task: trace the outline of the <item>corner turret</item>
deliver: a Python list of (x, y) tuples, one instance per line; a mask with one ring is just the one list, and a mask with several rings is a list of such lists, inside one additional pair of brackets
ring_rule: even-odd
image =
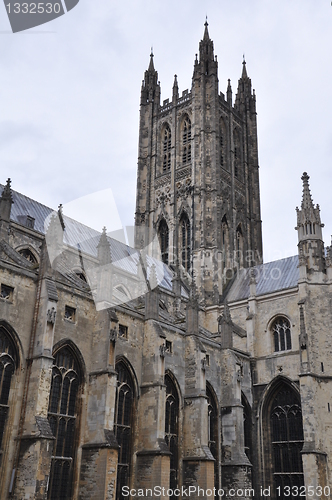
[(253, 113), (256, 113), (256, 100), (254, 90), (252, 93), (251, 80), (248, 76), (247, 72), (246, 63), (244, 56), (243, 55), (242, 69), (242, 73), (241, 77), (238, 82), (238, 87), (234, 107), (236, 109), (242, 113), (248, 110)]
[(194, 77), (198, 74), (205, 74), (207, 77), (211, 74), (217, 74), (217, 62), (214, 56), (214, 46), (213, 42), (210, 38), (208, 30), (208, 24), (207, 19), (204, 25), (205, 27), (203, 38), (200, 42), (199, 47), (199, 63), (196, 58), (194, 68)]
[(151, 47), (150, 60), (148, 70), (145, 71), (144, 80), (142, 81), (141, 94), (141, 104), (145, 104), (151, 102), (156, 102), (159, 106), (160, 102), (160, 85), (158, 81), (158, 72), (155, 70), (153, 61), (154, 55)]
[(319, 205), (314, 206), (309, 186), (309, 176), (305, 171), (301, 178), (303, 182), (303, 192), (301, 206), (301, 210), (296, 206), (297, 216), (297, 227), (295, 228), (298, 232), (298, 245), (300, 260), (300, 266), (305, 264), (308, 272), (318, 271), (325, 272), (324, 244), (322, 237), (322, 227), (325, 226), (321, 222)]

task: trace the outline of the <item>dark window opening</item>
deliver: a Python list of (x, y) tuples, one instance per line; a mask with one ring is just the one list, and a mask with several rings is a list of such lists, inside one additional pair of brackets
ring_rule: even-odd
[(171, 167), (171, 132), (170, 128), (167, 124), (166, 126), (163, 133), (163, 172), (167, 172)]
[(220, 148), (220, 165), (223, 166), (224, 164), (224, 139), (221, 131), (220, 133), (220, 140), (219, 144)]
[(33, 264), (36, 264), (37, 262), (37, 260), (33, 253), (28, 249), (23, 249), (19, 251), (20, 255)]
[(14, 345), (3, 327), (0, 327), (0, 450), (1, 450), (3, 438), (5, 431), (6, 423), (9, 411), (9, 406), (8, 404), (12, 377), (16, 368), (16, 351)]
[(206, 389), (206, 393), (208, 404), (208, 445), (212, 455), (215, 459), (214, 466), (214, 486), (217, 490), (219, 487), (219, 468), (218, 445), (218, 408), (214, 398), (211, 390), (207, 384)]
[(49, 484), (48, 498), (52, 500), (66, 500), (71, 498), (72, 483), (75, 457), (77, 446), (78, 414), (77, 399), (80, 382), (79, 371), (77, 363), (69, 348), (63, 347), (55, 356), (55, 361), (52, 370), (52, 378), (49, 403), (48, 418), (55, 439), (53, 446)]
[(243, 412), (244, 434), (244, 446), (245, 452), (250, 462), (252, 463), (252, 452), (251, 454), (252, 446), (252, 432), (251, 409), (244, 395), (242, 395), (242, 400), (241, 400), (243, 407)]
[(76, 310), (73, 308), (69, 306), (65, 306), (65, 313), (64, 318), (69, 321), (74, 322), (75, 322)]
[(272, 326), (273, 337), (274, 343), (274, 351), (276, 352), (288, 350), (291, 350), (291, 334), (290, 325), (289, 321), (285, 318), (277, 318)]
[(123, 486), (129, 486), (129, 482), (131, 462), (132, 445), (133, 423), (134, 385), (130, 372), (123, 362), (119, 362), (116, 366), (116, 370), (118, 374), (115, 419), (114, 430), (117, 441), (120, 447), (119, 451), (117, 473), (116, 499), (121, 500), (125, 498), (122, 493)]
[(167, 264), (168, 264), (168, 259), (169, 237), (169, 232), (168, 227), (166, 222), (163, 218), (159, 225), (159, 230), (158, 232), (161, 255), (162, 261)]
[[(165, 440), (171, 454), (170, 461), (170, 478), (169, 487), (174, 491), (178, 486), (178, 429), (179, 407), (179, 397), (175, 386), (169, 375), (165, 375), (166, 395), (165, 424)], [(176, 498), (174, 495), (169, 498)]]
[(165, 346), (165, 351), (166, 353), (170, 353), (174, 352), (172, 350), (172, 342), (167, 340), (166, 339)]
[(12, 287), (2, 284), (1, 285), (0, 297), (5, 300), (9, 302), (11, 302), (13, 299), (13, 294), (14, 290)]
[(124, 325), (119, 324), (119, 337), (128, 338), (128, 327)]
[(181, 253), (181, 261), (182, 265), (186, 271), (189, 271), (191, 266), (191, 237), (190, 224), (188, 216), (184, 213), (183, 213), (180, 220), (180, 231)]
[(183, 122), (182, 144), (183, 148), (182, 155), (182, 163), (185, 164), (190, 163), (191, 159), (191, 123), (188, 117), (186, 117)]
[(86, 277), (83, 272), (77, 271), (75, 273), (78, 278), (86, 283), (87, 283), (87, 281)]
[(273, 471), (275, 487), (280, 488), (278, 498), (287, 498), (285, 488), (285, 486), (293, 487), (291, 486), (303, 486), (304, 482), (301, 452), (303, 444), (303, 429), (301, 408), (299, 399), (295, 393), (291, 388), (284, 385), (274, 398), (272, 402), (270, 416), (270, 421), (272, 448)]

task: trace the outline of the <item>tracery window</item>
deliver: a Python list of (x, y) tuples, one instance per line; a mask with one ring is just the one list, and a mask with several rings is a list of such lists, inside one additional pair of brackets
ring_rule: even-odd
[(206, 393), (208, 405), (208, 445), (212, 455), (215, 459), (214, 466), (214, 486), (217, 490), (219, 487), (219, 471), (218, 448), (218, 408), (214, 397), (211, 390), (207, 384), (206, 386)]
[(122, 488), (129, 485), (130, 470), (131, 464), (132, 445), (133, 423), (134, 388), (133, 378), (124, 362), (121, 361), (116, 364), (116, 370), (118, 375), (114, 431), (118, 443), (120, 447), (119, 449), (117, 475), (117, 479), (116, 496), (117, 500), (124, 498), (122, 494)]
[(166, 394), (165, 423), (165, 440), (171, 454), (170, 461), (170, 478), (169, 487), (173, 490), (178, 487), (178, 430), (179, 408), (179, 399), (177, 390), (170, 376), (166, 374), (165, 376)]
[(182, 155), (182, 161), (183, 165), (184, 165), (191, 162), (191, 122), (188, 116), (187, 115), (183, 122), (182, 127), (182, 148), (183, 146)]
[(26, 259), (33, 264), (36, 264), (37, 262), (37, 260), (33, 253), (32, 253), (30, 249), (23, 249), (19, 251), (20, 255), (21, 255)]
[(169, 238), (169, 232), (167, 224), (165, 220), (166, 219), (162, 219), (159, 225), (158, 235), (161, 253), (161, 257), (163, 262), (167, 264), (168, 264), (168, 260)]
[(283, 317), (278, 317), (273, 323), (272, 327), (274, 346), (274, 351), (276, 352), (283, 351), (291, 349), (291, 333), (290, 324), (287, 318)]
[(283, 384), (272, 401), (270, 413), (270, 422), (273, 465), (273, 472), (275, 487), (280, 487), (278, 498), (284, 498), (285, 486), (301, 486), (304, 484), (303, 471), (301, 452), (303, 444), (303, 433), (302, 414), (300, 400), (298, 396), (293, 389), (285, 384)]
[(242, 180), (241, 161), (241, 145), (240, 136), (238, 130), (235, 130), (234, 133), (234, 176), (239, 179)]
[(224, 122), (222, 118), (220, 119), (219, 132), (219, 153), (220, 165), (224, 168), (226, 168), (226, 152), (225, 148), (226, 144), (226, 130)]
[(171, 131), (169, 126), (168, 124), (164, 127), (162, 140), (163, 142), (163, 171), (164, 173), (171, 169)]
[(180, 231), (181, 253), (181, 262), (186, 271), (189, 271), (190, 267), (191, 253), (191, 237), (190, 224), (188, 216), (183, 212), (180, 219)]
[(78, 416), (78, 392), (80, 383), (79, 366), (70, 348), (66, 346), (60, 349), (55, 355), (55, 359), (52, 371), (52, 378), (49, 403), (48, 418), (55, 439), (53, 447), (49, 485), (48, 498), (52, 500), (66, 500), (71, 498), (72, 482), (75, 458), (77, 446)]
[(0, 331), (0, 450), (1, 450), (9, 409), (8, 403), (12, 377), (16, 368), (16, 350), (13, 343), (4, 327), (0, 326)]

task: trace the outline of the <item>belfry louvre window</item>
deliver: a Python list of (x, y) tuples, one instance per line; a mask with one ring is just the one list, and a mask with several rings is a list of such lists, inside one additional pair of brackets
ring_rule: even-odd
[(191, 243), (190, 224), (188, 216), (186, 214), (182, 214), (180, 221), (180, 227), (181, 235), (180, 233), (181, 249), (181, 262), (186, 271), (189, 271), (190, 267), (191, 253)]
[(182, 138), (182, 145), (183, 149), (182, 154), (182, 164), (186, 164), (191, 162), (191, 124), (190, 120), (187, 116), (183, 121)]
[(171, 164), (171, 132), (170, 128), (167, 124), (163, 132), (163, 172), (168, 172), (166, 171), (170, 170)]
[(4, 327), (0, 327), (0, 450), (1, 450), (4, 433), (9, 410), (8, 403), (12, 377), (16, 368), (16, 351), (14, 345)]
[(279, 498), (284, 498), (284, 493), (288, 493), (284, 489), (285, 486), (302, 486), (304, 483), (301, 453), (303, 442), (303, 430), (301, 406), (299, 398), (293, 389), (284, 383), (281, 388), (272, 401), (270, 416), (270, 421), (274, 475), (275, 487), (280, 488), (280, 493)]
[(285, 318), (279, 316), (274, 322), (272, 326), (273, 337), (274, 343), (274, 351), (276, 352), (283, 351), (291, 349), (291, 334), (290, 325), (289, 321)]
[(212, 455), (215, 460), (214, 465), (214, 486), (217, 490), (219, 487), (219, 471), (218, 448), (218, 408), (214, 398), (211, 390), (207, 384), (206, 389), (206, 393), (208, 405), (208, 445)]
[(165, 440), (171, 454), (170, 461), (170, 479), (169, 486), (173, 491), (178, 485), (178, 430), (179, 408), (179, 399), (177, 390), (170, 376), (166, 374), (165, 376), (166, 394), (165, 423)]
[(124, 363), (121, 361), (116, 364), (116, 370), (118, 374), (117, 391), (116, 404), (115, 423), (114, 428), (117, 441), (120, 447), (118, 458), (117, 479), (116, 496), (117, 500), (124, 498), (122, 494), (122, 488), (129, 485), (130, 469), (131, 463), (133, 423), (134, 385), (130, 372)]
[(168, 264), (168, 259), (169, 237), (169, 232), (167, 224), (165, 220), (166, 219), (162, 219), (159, 225), (158, 235), (161, 253), (161, 258), (164, 263)]
[(68, 347), (64, 347), (55, 354), (55, 361), (52, 371), (52, 380), (49, 404), (48, 419), (55, 439), (53, 449), (49, 485), (48, 498), (52, 500), (66, 500), (71, 498), (73, 468), (77, 446), (75, 441), (77, 430), (77, 398), (80, 381), (78, 365), (71, 351)]

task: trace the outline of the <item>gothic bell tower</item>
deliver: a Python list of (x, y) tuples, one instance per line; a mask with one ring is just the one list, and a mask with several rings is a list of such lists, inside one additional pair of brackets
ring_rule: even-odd
[(225, 286), (239, 268), (262, 263), (262, 253), (256, 113), (256, 99), (244, 61), (234, 105), (231, 86), (229, 79), (226, 95), (219, 91), (217, 58), (214, 54), (214, 46), (209, 34), (206, 21), (203, 38), (199, 45), (199, 55), (195, 59), (191, 91), (184, 90), (180, 97), (177, 78), (175, 74), (171, 101), (167, 99), (160, 103), (160, 85), (151, 52), (150, 63), (142, 84), (141, 96), (136, 213), (136, 247), (145, 248), (157, 234), (160, 248), (160, 257), (169, 265), (178, 266), (189, 281), (193, 275), (201, 300), (206, 304), (217, 304)]

